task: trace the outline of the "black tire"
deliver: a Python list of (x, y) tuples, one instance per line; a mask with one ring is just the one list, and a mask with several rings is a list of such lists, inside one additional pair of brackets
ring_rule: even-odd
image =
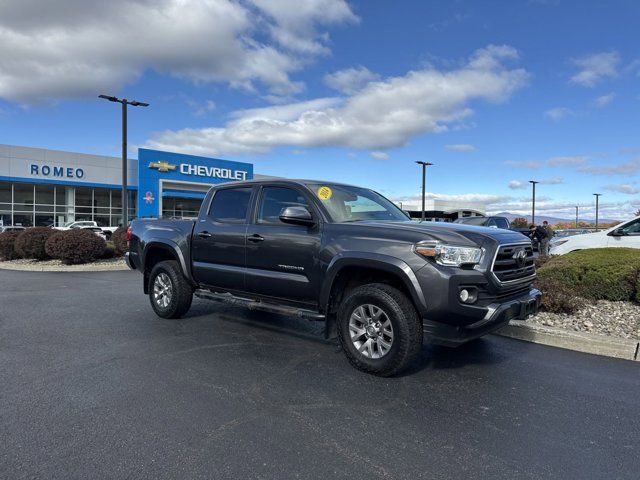
[[(180, 318), (186, 314), (190, 308), (193, 297), (193, 289), (183, 274), (180, 266), (177, 261), (162, 261), (155, 265), (150, 274), (148, 287), (150, 303), (154, 311), (159, 317), (169, 319), (175, 319)], [(156, 280), (159, 276), (164, 284), (168, 284), (170, 288), (164, 288), (160, 285), (157, 285), (164, 294), (162, 301), (159, 301), (155, 294), (159, 293), (155, 290)]]
[[(365, 372), (381, 376), (391, 376), (399, 373), (412, 364), (418, 356), (422, 346), (422, 325), (415, 307), (406, 295), (397, 289), (385, 284), (366, 284), (351, 291), (342, 302), (338, 310), (337, 321), (338, 337), (343, 350), (349, 361), (354, 367)], [(366, 347), (363, 353), (359, 352), (351, 337), (350, 322), (352, 316), (360, 306), (370, 305), (381, 309), (391, 323), (393, 336), (390, 348), (379, 358), (371, 358), (375, 354), (380, 355), (382, 351), (379, 346), (373, 346), (374, 351), (367, 356)], [(358, 338), (364, 339), (369, 337), (363, 336)]]

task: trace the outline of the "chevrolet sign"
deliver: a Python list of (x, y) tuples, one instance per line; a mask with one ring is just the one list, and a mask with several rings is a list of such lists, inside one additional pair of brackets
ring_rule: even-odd
[(245, 180), (247, 176), (247, 172), (242, 170), (236, 170), (234, 171), (228, 168), (212, 167), (201, 165), (194, 165), (183, 163), (180, 166), (180, 173), (186, 175), (194, 175), (202, 177), (209, 177), (232, 180)]
[(153, 168), (156, 169), (161, 172), (165, 172), (172, 171), (176, 169), (176, 165), (170, 164), (167, 162), (163, 161), (160, 161), (156, 162), (152, 162), (149, 164), (149, 168)]

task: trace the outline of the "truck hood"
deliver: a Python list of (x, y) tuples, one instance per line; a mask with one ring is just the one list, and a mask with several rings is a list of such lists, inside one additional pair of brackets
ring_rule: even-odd
[(390, 221), (371, 221), (348, 222), (348, 225), (384, 230), (388, 235), (392, 232), (409, 232), (417, 234), (425, 239), (432, 239), (455, 244), (484, 246), (488, 244), (497, 244), (518, 243), (530, 241), (528, 237), (516, 231), (478, 226), (440, 222)]

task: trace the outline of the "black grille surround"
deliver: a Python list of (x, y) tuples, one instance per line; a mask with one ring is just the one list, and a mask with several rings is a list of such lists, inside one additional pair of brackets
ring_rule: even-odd
[(532, 280), (535, 276), (535, 267), (533, 249), (530, 243), (520, 243), (514, 244), (500, 245), (497, 250), (492, 264), (491, 271), (498, 283), (505, 285)]

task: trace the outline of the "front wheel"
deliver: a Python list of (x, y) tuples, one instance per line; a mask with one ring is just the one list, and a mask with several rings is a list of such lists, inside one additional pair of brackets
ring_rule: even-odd
[(185, 315), (191, 306), (193, 295), (193, 289), (184, 276), (177, 261), (162, 261), (154, 266), (149, 277), (149, 297), (151, 305), (157, 315), (163, 318), (172, 319), (180, 318)]
[(342, 348), (351, 364), (360, 370), (380, 376), (391, 376), (402, 371), (416, 360), (422, 345), (422, 326), (415, 308), (407, 296), (397, 289), (385, 284), (368, 284), (356, 288), (347, 295), (338, 311), (338, 335)]

